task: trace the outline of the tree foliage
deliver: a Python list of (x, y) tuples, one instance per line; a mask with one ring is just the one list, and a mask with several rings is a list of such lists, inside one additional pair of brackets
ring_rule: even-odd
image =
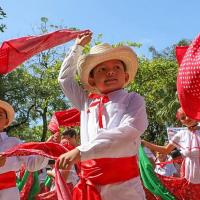
[[(1, 20), (6, 17), (6, 14), (2, 8), (1, 6), (0, 9), (0, 20)], [(1, 23), (0, 26), (0, 32), (4, 32), (4, 31), (6, 27), (6, 25)]]
[(176, 126), (178, 123), (175, 117), (179, 104), (177, 96), (176, 83), (176, 79), (178, 70), (178, 66), (176, 61), (175, 52), (175, 46), (182, 46), (189, 45), (190, 41), (183, 39), (178, 43), (166, 48), (162, 52), (157, 52), (152, 46), (150, 50), (152, 53), (152, 57), (153, 58), (149, 59), (142, 57), (139, 60), (139, 69), (135, 81), (128, 88), (129, 91), (135, 91), (145, 97), (149, 122), (149, 126), (144, 137), (148, 140), (157, 142), (159, 144), (163, 144), (167, 138), (166, 131), (167, 126)]
[[(9, 127), (11, 134), (19, 134), (22, 138), (27, 139), (39, 139), (39, 136), (34, 137), (30, 137), (30, 132), (34, 132), (31, 130), (37, 130), (33, 135), (37, 135), (38, 130), (36, 127), (39, 127), (40, 131), (41, 141), (45, 140), (47, 135), (47, 131), (48, 122), (51, 117), (52, 113), (57, 110), (67, 109), (67, 103), (57, 81), (58, 74), (64, 54), (64, 50), (60, 48), (54, 48), (43, 52), (39, 54), (32, 59), (25, 63), (24, 65), (5, 76), (2, 77), (3, 81), (2, 89), (4, 88), (1, 92), (2, 96), (0, 97), (11, 103), (14, 107), (16, 111), (16, 123)], [(46, 18), (41, 20), (41, 25), (40, 29), (41, 33), (46, 33), (48, 28), (47, 24), (48, 20)]]

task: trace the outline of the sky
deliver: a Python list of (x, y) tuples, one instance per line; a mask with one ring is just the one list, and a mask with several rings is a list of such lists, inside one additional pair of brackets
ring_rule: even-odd
[(40, 17), (47, 17), (51, 24), (61, 25), (69, 27), (76, 27), (82, 30), (85, 29), (90, 29), (93, 33), (95, 38), (98, 34), (102, 33), (103, 35), (102, 41), (113, 44), (123, 41), (130, 41), (142, 43), (144, 45), (139, 49), (135, 51), (140, 55), (149, 56), (148, 47), (153, 46), (159, 51), (178, 42), (182, 39), (193, 39), (200, 33), (200, 14), (199, 10), (200, 6), (200, 0), (194, 0), (186, 1), (180, 0), (99, 0), (101, 1), (93, 0), (25, 0), (1, 0), (0, 5), (7, 14), (7, 18), (0, 21), (1, 23), (5, 23), (7, 27), (6, 31), (4, 33), (0, 33), (0, 43), (6, 40), (28, 35), (35, 35), (34, 29), (40, 25)]

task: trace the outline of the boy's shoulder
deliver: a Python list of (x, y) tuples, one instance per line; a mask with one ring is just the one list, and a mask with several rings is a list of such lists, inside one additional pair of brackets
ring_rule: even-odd
[(22, 142), (19, 138), (15, 137), (8, 137), (6, 140), (6, 142), (11, 143), (14, 145), (17, 145), (22, 143)]
[(139, 94), (136, 92), (132, 92), (128, 93), (130, 99), (133, 100), (133, 99), (136, 100), (136, 99), (140, 100), (144, 100), (144, 97)]

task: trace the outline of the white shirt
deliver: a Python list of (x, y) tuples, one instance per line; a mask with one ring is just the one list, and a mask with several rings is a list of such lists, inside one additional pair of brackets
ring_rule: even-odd
[(196, 184), (200, 184), (200, 139), (200, 132), (199, 130), (194, 132), (192, 132), (187, 129), (179, 131), (177, 134), (174, 135), (174, 136), (169, 142), (173, 145), (180, 149), (181, 153), (185, 158), (185, 173), (184, 175), (187, 180), (192, 183)]
[[(26, 169), (29, 171), (36, 171), (42, 168), (46, 167), (46, 166), (48, 163), (48, 159), (41, 156), (21, 156), (19, 157), (15, 156), (13, 157), (8, 157), (4, 166), (2, 167), (0, 167), (0, 174), (5, 173), (11, 171), (18, 171), (21, 167), (22, 164), (24, 164)], [(13, 147), (22, 143), (21, 140), (18, 139), (14, 137), (7, 137), (9, 136), (5, 133), (7, 132), (3, 132), (1, 133), (0, 134), (0, 152), (4, 152)], [(8, 189), (0, 190), (0, 200), (18, 200), (19, 198), (19, 192), (16, 186)]]
[[(88, 97), (88, 95), (74, 80), (77, 64), (77, 60), (82, 51), (82, 46), (74, 46), (65, 59), (62, 65), (58, 79), (61, 85), (62, 90), (75, 107), (81, 112), (81, 144), (78, 148), (81, 153), (81, 161), (92, 159), (105, 158), (115, 158), (132, 156), (137, 155), (139, 144), (140, 146), (140, 137), (147, 127), (147, 119), (144, 100), (141, 96), (134, 92), (128, 93), (123, 89), (107, 94), (110, 101), (104, 105), (103, 120), (103, 128), (100, 129), (98, 123), (98, 108), (97, 106), (90, 108), (90, 113), (87, 112), (91, 101)], [(140, 182), (140, 178), (136, 177), (128, 181), (102, 186), (99, 187), (103, 200), (117, 200), (144, 199), (144, 193)]]
[(143, 147), (144, 151), (148, 158), (152, 158), (155, 162), (156, 158), (155, 156), (150, 149), (146, 147)]
[[(157, 164), (156, 165), (155, 169), (154, 171), (159, 174), (165, 176), (172, 176), (177, 173), (177, 171), (173, 163), (168, 163), (170, 164), (167, 164), (162, 167), (161, 165)], [(155, 163), (160, 163), (159, 161)]]

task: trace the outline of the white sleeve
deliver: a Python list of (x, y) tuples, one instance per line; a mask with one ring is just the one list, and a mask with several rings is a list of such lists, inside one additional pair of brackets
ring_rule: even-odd
[[(146, 129), (148, 124), (144, 100), (142, 98), (135, 103), (133, 102), (129, 105), (127, 111), (123, 117), (120, 123), (117, 127), (110, 129), (100, 129), (96, 138), (95, 138), (90, 142), (86, 144), (81, 145), (77, 147), (81, 153), (81, 160), (85, 160), (92, 159), (107, 157), (113, 157), (113, 152), (116, 157), (120, 157), (123, 153), (121, 152), (130, 152), (130, 156), (133, 155), (133, 147), (134, 145), (138, 147), (140, 141), (140, 137)], [(134, 153), (137, 153), (138, 149), (136, 149)]]
[(45, 157), (36, 155), (32, 155), (30, 156), (21, 156), (17, 158), (21, 161), (21, 164), (22, 162), (25, 166), (25, 167), (27, 170), (32, 172), (35, 171), (39, 170), (46, 167), (48, 164), (49, 159)]
[(82, 46), (76, 45), (75, 46), (74, 45), (66, 56), (62, 64), (59, 75), (58, 80), (60, 84), (61, 88), (65, 95), (80, 112), (81, 108), (81, 107), (84, 103), (86, 96), (86, 95), (82, 87), (81, 88), (75, 80), (76, 71), (77, 67), (77, 63), (78, 59), (82, 52), (83, 48)]

